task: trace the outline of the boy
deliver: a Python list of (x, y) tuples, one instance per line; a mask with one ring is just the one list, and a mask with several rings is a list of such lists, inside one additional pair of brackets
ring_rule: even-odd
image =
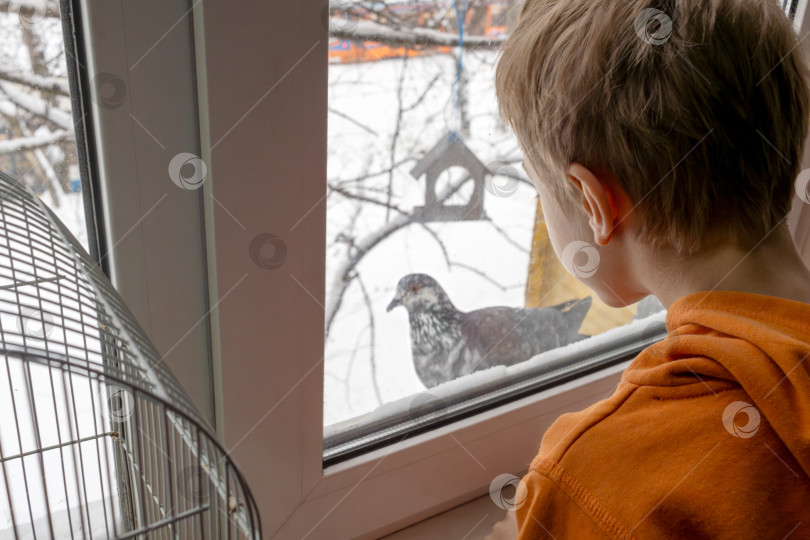
[[(644, 350), (625, 371), (614, 395), (580, 412), (562, 415), (548, 430), (519, 490), (517, 510), (496, 526), (490, 537), (547, 538), (810, 538), (810, 273), (796, 250), (786, 224), (807, 133), (810, 101), (804, 48), (775, 0), (527, 0), (497, 66), (496, 87), (502, 116), (513, 127), (525, 156), (524, 166), (539, 194), (551, 240), (558, 257), (574, 242), (587, 242), (599, 252), (599, 268), (583, 281), (611, 306), (625, 306), (653, 293), (667, 308), (667, 339)], [(573, 273), (571, 257), (560, 257)]]

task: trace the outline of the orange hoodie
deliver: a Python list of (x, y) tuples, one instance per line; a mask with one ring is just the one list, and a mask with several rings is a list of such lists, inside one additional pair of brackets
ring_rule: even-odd
[(810, 538), (810, 304), (755, 294), (720, 291), (689, 294), (672, 303), (666, 318), (668, 338), (642, 351), (625, 371), (614, 395), (579, 412), (564, 414), (549, 428), (522, 484), (518, 497), (527, 496), (516, 511), (520, 540), (544, 538), (569, 539), (607, 538), (672, 539)]

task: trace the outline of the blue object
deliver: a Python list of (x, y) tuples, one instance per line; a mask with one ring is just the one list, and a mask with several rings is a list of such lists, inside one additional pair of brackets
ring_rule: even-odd
[(75, 193), (81, 192), (82, 191), (81, 180), (79, 179), (72, 179), (74, 180), (70, 180), (70, 192)]
[(456, 78), (451, 88), (450, 96), (445, 106), (443, 117), (446, 127), (450, 133), (450, 140), (458, 138), (457, 130), (450, 128), (447, 122), (446, 113), (447, 107), (455, 96), (455, 106), (459, 116), (458, 121), (459, 125), (457, 126), (460, 130), (461, 118), (460, 114), (461, 104), (461, 84), (462, 68), (464, 27), (466, 20), (466, 16), (467, 0), (462, 0), (462, 5), (460, 9), (458, 0), (453, 0), (456, 16), (459, 39), (459, 49)]

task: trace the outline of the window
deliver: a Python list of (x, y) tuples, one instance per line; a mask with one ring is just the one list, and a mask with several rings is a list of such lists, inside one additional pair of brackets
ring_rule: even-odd
[(75, 132), (76, 120), (72, 111), (67, 59), (60, 15), (55, 5), (36, 2), (10, 2), (8, 10), (0, 15), (0, 26), (3, 36), (0, 47), (0, 103), (3, 108), (0, 123), (0, 169), (29, 188), (45, 202), (68, 228), (85, 249), (89, 248), (84, 199), (83, 183), (81, 179)]
[[(68, 450), (58, 459), (56, 453), (31, 449), (82, 446), (77, 440), (92, 433), (98, 438), (98, 428), (90, 413), (95, 395), (100, 396), (105, 386), (88, 384), (73, 394), (73, 381), (49, 378), (47, 369), (40, 365), (24, 369), (22, 361), (9, 350), (42, 350), (56, 361), (89, 346), (79, 338), (75, 328), (89, 329), (93, 324), (86, 321), (97, 316), (77, 282), (63, 279), (69, 272), (65, 254), (52, 240), (50, 246), (43, 242), (48, 227), (29, 214), (22, 204), (12, 212), (4, 211), (0, 250), (3, 280), (0, 321), (3, 331), (2, 404), (0, 408), (0, 448), (3, 454), (0, 476), (5, 485), (26, 492), (18, 501), (5, 498), (0, 505), (0, 537), (16, 536), (22, 530), (46, 532), (43, 522), (52, 520), (57, 534), (69, 534), (72, 529), (67, 523), (82, 499), (98, 505), (111, 489), (99, 482), (84, 485), (80, 495), (77, 478), (86, 471), (82, 462)], [(32, 191), (56, 215), (87, 251), (97, 240), (88, 227), (85, 202), (89, 199), (86, 178), (82, 178), (78, 151), (85, 133), (73, 112), (70, 78), (75, 80), (62, 28), (70, 14), (60, 14), (56, 3), (36, 2), (9, 2), (0, 16), (0, 141), (0, 170)], [(84, 445), (84, 458), (108, 465), (98, 446)], [(88, 362), (97, 362), (99, 356), (92, 346), (83, 358)], [(62, 294), (76, 300), (67, 307), (58, 304)], [(27, 241), (34, 237), (41, 252), (36, 254)], [(43, 397), (53, 394), (53, 409)], [(39, 271), (51, 264), (50, 272), (44, 276)], [(55, 480), (65, 478), (63, 486)], [(81, 418), (77, 425), (70, 421)]]
[[(464, 3), (402, 2), (375, 5), (340, 3), (331, 5), (327, 182), (326, 333), (324, 397), (325, 455), (327, 462), (352, 455), (368, 447), (476, 410), (488, 404), (513, 397), (624, 357), (663, 335), (663, 308), (654, 297), (624, 309), (609, 308), (560, 266), (548, 241), (537, 195), (520, 164), (523, 158), (514, 136), (498, 117), (493, 80), (499, 45), (508, 35), (505, 0)], [(598, 251), (583, 242), (563, 254), (580, 274), (597, 270)], [(390, 34), (395, 29), (423, 32), (419, 41)], [(595, 362), (593, 351), (613, 346), (621, 355), (608, 355)], [(446, 45), (460, 34), (462, 47)]]
[[(346, 111), (331, 105), (329, 76), (330, 36), (349, 42), (366, 26), (355, 4), (319, 2), (258, 2), (247, 12), (224, 2), (150, 1), (148, 7), (123, 1), (84, 2), (88, 51), (88, 79), (109, 72), (125, 81), (127, 93), (119, 108), (94, 108), (103, 196), (109, 244), (115, 245), (108, 258), (115, 284), (193, 400), (215, 422), (225, 446), (247, 478), (260, 508), (264, 535), (277, 538), (329, 538), (337, 530), (347, 537), (379, 537), (486, 493), (493, 478), (502, 473), (520, 474), (536, 451), (540, 435), (561, 413), (584, 408), (611, 393), (630, 357), (661, 328), (659, 323), (635, 329), (620, 325), (588, 341), (594, 349), (577, 358), (564, 348), (547, 353), (547, 371), (529, 374), (532, 361), (515, 368), (514, 385), (501, 378), (454, 391), (416, 389), (378, 408), (372, 386), (368, 408), (353, 402), (352, 418), (337, 422), (323, 406), (327, 381), (324, 330), (327, 293), (327, 247), (346, 247), (325, 234), (333, 202), (350, 211), (352, 202), (327, 189), (326, 179), (342, 179), (327, 155), (338, 147), (328, 141), (328, 127), (343, 123), (351, 155), (373, 155), (353, 137), (365, 132)], [(421, 54), (402, 59), (401, 43), (389, 43), (390, 77), (376, 82), (368, 69), (358, 87), (368, 107), (389, 118), (399, 108), (392, 94), (374, 96), (373, 85), (395, 88), (402, 63), (413, 77), (417, 60), (443, 65), (435, 91), (426, 97), (438, 112), (450, 97), (454, 48), (434, 55)], [(505, 293), (493, 285), (483, 301), (456, 291), (440, 276), (458, 306), (466, 310), (489, 305), (522, 305), (528, 272), (525, 267)], [(206, 164), (208, 175), (197, 191), (180, 190), (167, 175), (168, 163), (180, 152), (194, 153)], [(424, 204), (424, 179), (409, 179), (410, 168), (439, 138), (419, 142), (397, 174), (404, 209)], [(410, 340), (403, 308), (385, 312), (397, 281), (408, 269), (400, 268), (377, 290), (365, 287), (376, 298), (379, 318), (387, 317), (402, 346)], [(461, 137), (482, 163), (517, 158), (504, 148)], [(362, 292), (354, 291), (354, 304), (342, 310), (365, 326), (369, 323)], [(359, 350), (354, 363), (370, 383), (368, 349)], [(401, 13), (402, 29), (427, 20)], [(369, 63), (335, 62), (331, 68), (360, 69)], [(461, 58), (464, 66), (482, 59), (485, 49)], [(450, 170), (438, 183), (452, 182), (467, 171)], [(484, 187), (484, 205), (517, 201), (496, 199)], [(507, 233), (525, 241), (525, 221)], [(370, 202), (365, 212), (384, 217), (385, 208)], [(449, 26), (439, 30), (453, 36), (454, 12), (450, 5)], [(345, 319), (345, 336), (362, 334)], [(370, 128), (390, 138), (390, 124)], [(493, 11), (489, 29), (496, 35), (499, 24)], [(450, 249), (452, 257), (464, 256), (464, 246)], [(413, 105), (412, 94), (403, 91), (404, 105)], [(386, 193), (366, 192), (385, 202)], [(442, 222), (441, 227), (477, 225)], [(431, 234), (425, 245), (437, 249)], [(795, 12), (803, 19), (804, 1)], [(469, 117), (472, 127), (484, 119)], [(414, 237), (425, 229), (415, 224)], [(504, 176), (495, 183), (511, 185)], [(475, 382), (474, 375), (457, 382)], [(363, 348), (369, 333), (360, 335)]]

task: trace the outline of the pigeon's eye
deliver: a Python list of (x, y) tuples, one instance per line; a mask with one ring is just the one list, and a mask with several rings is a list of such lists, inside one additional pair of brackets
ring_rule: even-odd
[(413, 292), (415, 293), (419, 290), (419, 286), (417, 285), (412, 285), (410, 289), (412, 293)]

